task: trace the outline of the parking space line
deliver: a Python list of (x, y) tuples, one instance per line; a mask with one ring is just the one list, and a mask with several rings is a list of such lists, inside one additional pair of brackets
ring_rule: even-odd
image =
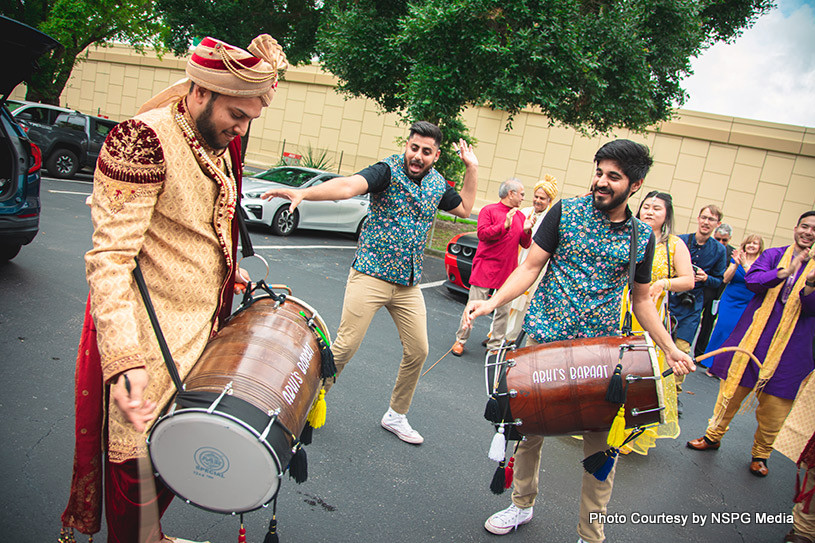
[(437, 287), (442, 285), (447, 281), (445, 280), (440, 280), (438, 281), (421, 284), (419, 286), (420, 289), (431, 288)]
[(92, 186), (93, 183), (92, 179), (85, 180), (63, 179), (55, 178), (51, 177), (43, 176), (43, 178), (51, 182), (70, 183), (74, 183), (81, 184), (87, 186)]
[(275, 249), (281, 250), (292, 249), (356, 249), (357, 245), (346, 245), (348, 246), (341, 245), (337, 246), (327, 245), (270, 245), (266, 246), (260, 245), (253, 245), (254, 249), (274, 250)]
[(90, 196), (91, 194), (92, 193), (82, 192), (67, 191), (57, 190), (48, 190), (49, 193), (62, 194), (70, 194), (75, 195)]

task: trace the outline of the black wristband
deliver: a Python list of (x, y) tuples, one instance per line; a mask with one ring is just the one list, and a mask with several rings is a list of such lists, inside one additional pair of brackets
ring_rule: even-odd
[(815, 280), (813, 281), (806, 280), (805, 283), (806, 286), (811, 288), (815, 288)]

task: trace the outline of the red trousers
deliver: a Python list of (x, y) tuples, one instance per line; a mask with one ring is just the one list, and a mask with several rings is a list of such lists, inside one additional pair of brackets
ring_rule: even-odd
[(130, 460), (120, 464), (105, 461), (105, 513), (108, 531), (108, 543), (159, 543), (163, 537), (160, 524), (160, 519), (175, 495), (152, 473), (152, 468), (148, 459)]

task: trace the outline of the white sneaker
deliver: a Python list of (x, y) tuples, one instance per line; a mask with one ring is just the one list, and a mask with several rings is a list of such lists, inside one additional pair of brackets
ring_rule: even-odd
[(393, 433), (403, 441), (408, 443), (417, 445), (422, 444), (424, 440), (422, 436), (409, 425), (406, 415), (397, 413), (390, 407), (381, 420), (382, 427)]
[(533, 507), (523, 509), (519, 508), (513, 503), (508, 508), (498, 512), (489, 517), (485, 523), (485, 529), (490, 532), (497, 535), (504, 535), (517, 528), (517, 526), (527, 523), (533, 518)]

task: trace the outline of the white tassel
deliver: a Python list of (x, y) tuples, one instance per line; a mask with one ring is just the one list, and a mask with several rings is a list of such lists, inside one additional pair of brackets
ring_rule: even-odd
[(504, 434), (504, 427), (500, 426), (493, 439), (491, 445), (489, 452), (489, 458), (494, 461), (499, 462), (503, 461), (505, 458), (506, 440)]

